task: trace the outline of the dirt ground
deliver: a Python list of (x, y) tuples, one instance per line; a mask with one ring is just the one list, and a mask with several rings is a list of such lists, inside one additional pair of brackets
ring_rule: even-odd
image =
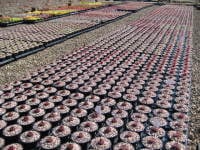
[(192, 69), (192, 88), (191, 93), (192, 91), (191, 106), (191, 112), (190, 131), (189, 136), (191, 147), (192, 150), (194, 149), (195, 150), (198, 143), (200, 143), (200, 51), (199, 53), (200, 47), (200, 10), (198, 10), (194, 9), (194, 15), (193, 22), (194, 20), (193, 35), (193, 45), (192, 62), (193, 60)]

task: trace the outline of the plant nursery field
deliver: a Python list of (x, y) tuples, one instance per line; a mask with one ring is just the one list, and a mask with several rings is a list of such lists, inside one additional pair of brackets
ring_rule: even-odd
[[(57, 18), (26, 24), (24, 23), (0, 28), (0, 120), (0, 149), (5, 150), (112, 150), (182, 150), (195, 149), (199, 141), (199, 103), (198, 99), (199, 79), (198, 63), (199, 21), (199, 12), (191, 6), (170, 4), (158, 5), (154, 3), (136, 2), (125, 2), (112, 5), (100, 6), (84, 11)], [(68, 8), (63, 6), (60, 10)]]

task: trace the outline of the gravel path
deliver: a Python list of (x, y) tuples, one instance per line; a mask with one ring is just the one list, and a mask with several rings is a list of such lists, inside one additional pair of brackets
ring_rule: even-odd
[(200, 46), (200, 24), (200, 10), (198, 10), (194, 9), (194, 19), (193, 38), (193, 52), (192, 57), (193, 61), (192, 70), (192, 96), (191, 115), (191, 121), (189, 139), (190, 137), (190, 144), (192, 145), (191, 149), (193, 150), (193, 149), (195, 150), (197, 143), (200, 143), (200, 92), (199, 94), (200, 88), (200, 52), (199, 54)]
[(9, 83), (15, 80), (20, 79), (21, 76), (25, 74), (31, 70), (34, 70), (39, 67), (49, 63), (65, 53), (69, 53), (73, 50), (77, 48), (81, 47), (91, 42), (105, 34), (111, 31), (115, 30), (120, 26), (127, 23), (128, 21), (132, 21), (141, 17), (148, 13), (150, 11), (154, 9), (159, 6), (153, 6), (138, 12), (121, 20), (97, 29), (87, 33), (68, 40), (62, 43), (46, 49), (42, 51), (24, 58), (17, 61), (11, 63), (0, 68), (0, 85), (7, 83)]

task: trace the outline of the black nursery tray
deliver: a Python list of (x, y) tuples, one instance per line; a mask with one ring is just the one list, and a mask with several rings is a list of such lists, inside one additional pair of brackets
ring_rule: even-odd
[(0, 27), (5, 27), (12, 26), (20, 24), (24, 23), (22, 22), (24, 21), (19, 21), (17, 22), (0, 22)]

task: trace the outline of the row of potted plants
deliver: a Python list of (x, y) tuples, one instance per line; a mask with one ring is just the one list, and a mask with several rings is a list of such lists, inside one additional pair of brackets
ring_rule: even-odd
[(95, 8), (103, 6), (110, 4), (111, 3), (101, 2), (82, 2), (80, 5), (76, 6), (63, 6), (59, 7), (56, 9), (50, 10), (52, 9), (46, 10), (37, 10), (29, 12), (22, 14), (15, 15), (20, 17), (1, 16), (0, 19), (0, 26), (6, 26), (6, 24), (22, 23), (23, 21), (26, 23), (33, 23), (42, 21), (58, 17), (79, 11), (84, 10)]
[[(56, 8), (58, 9), (50, 10), (52, 9), (46, 10), (37, 10), (29, 12), (22, 14), (17, 14), (18, 17), (2, 16), (0, 18), (0, 26), (12, 25), (13, 24), (25, 22), (26, 23), (34, 23), (43, 21), (59, 17), (80, 11), (96, 8), (109, 5), (115, 4), (114, 2), (81, 2), (81, 4), (76, 6), (63, 6)], [(132, 2), (124, 3), (126, 4), (121, 4), (114, 6), (109, 7), (109, 9), (122, 10), (135, 10), (152, 5), (151, 3)], [(115, 3), (118, 4), (117, 2)], [(102, 11), (101, 13), (103, 13)]]
[[(88, 12), (81, 12), (83, 13), (68, 16), (52, 20), (35, 24), (27, 25), (22, 25), (10, 27), (8, 29), (0, 31), (0, 38), (4, 40), (4, 46), (5, 44), (6, 48), (1, 48), (2, 52), (7, 54), (6, 55), (12, 56), (14, 57), (20, 53), (26, 52), (28, 47), (31, 51), (35, 45), (35, 49), (36, 48), (42, 44), (44, 46), (48, 45), (48, 44), (57, 40), (61, 40), (68, 34), (74, 33), (74, 32), (83, 30), (101, 23), (101, 21), (105, 21), (109, 20), (114, 19), (122, 15), (126, 14), (126, 12), (118, 11), (115, 10), (110, 8), (104, 8), (97, 10), (93, 10), (87, 13)], [(38, 19), (40, 19), (36, 16), (30, 16), (26, 18), (32, 21), (34, 21)], [(40, 14), (39, 10), (34, 12), (34, 14)], [(11, 41), (14, 43), (9, 43), (5, 42), (6, 41)], [(22, 46), (17, 46), (20, 41)], [(23, 46), (23, 40), (26, 44), (26, 46)], [(38, 44), (34, 45), (36, 41)], [(2, 57), (5, 56), (2, 53)], [(9, 57), (5, 57), (4, 59), (8, 58)]]
[(2, 16), (1, 16), (0, 17), (0, 26), (3, 26), (1, 27), (6, 26), (10, 24), (18, 24), (23, 22), (23, 18), (17, 17)]

